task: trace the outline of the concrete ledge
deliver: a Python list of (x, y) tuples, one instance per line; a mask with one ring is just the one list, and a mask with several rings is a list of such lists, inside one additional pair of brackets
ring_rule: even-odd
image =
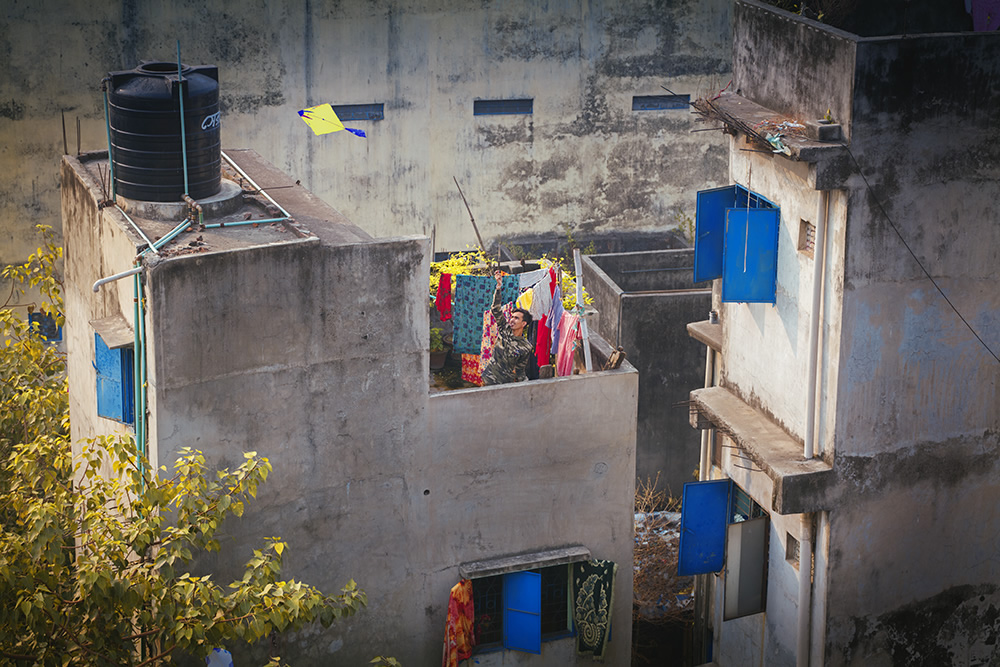
[(711, 323), (707, 320), (687, 324), (687, 331), (690, 337), (699, 341), (716, 351), (721, 352), (722, 346), (722, 327), (721, 323)]
[(692, 391), (690, 395), (693, 407), (697, 408), (697, 427), (706, 428), (705, 420), (729, 436), (750, 460), (772, 479), (774, 491), (772, 501), (773, 510), (779, 514), (794, 514), (829, 509), (831, 490), (834, 480), (832, 467), (820, 459), (804, 459), (802, 445), (764, 415), (723, 387), (712, 387)]
[(582, 561), (592, 560), (590, 550), (580, 545), (576, 545), (562, 548), (471, 562), (460, 565), (459, 570), (460, 577), (468, 579), (492, 576), (512, 572), (529, 570), (542, 567), (548, 567)]

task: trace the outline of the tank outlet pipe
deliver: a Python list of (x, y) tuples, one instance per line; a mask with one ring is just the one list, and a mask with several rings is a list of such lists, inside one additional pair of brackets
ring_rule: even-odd
[(144, 267), (140, 266), (97, 280), (93, 285), (93, 290), (96, 294), (102, 285), (130, 276), (137, 274), (143, 271)]
[(159, 254), (154, 245), (153, 241), (149, 239), (147, 235), (143, 231), (132, 219), (121, 206), (116, 205), (116, 207), (135, 230), (147, 244), (150, 249), (152, 249), (155, 254)]
[(186, 230), (193, 221), (187, 218), (179, 224), (179, 225), (162, 237), (153, 243), (149, 250), (155, 251), (170, 242), (182, 232)]
[(276, 206), (283, 215), (287, 217), (291, 217), (290, 213), (281, 206), (269, 195), (242, 169), (224, 152), (220, 151), (223, 158), (244, 178), (269, 201), (275, 206)]
[(184, 182), (184, 195), (187, 196), (189, 192), (186, 141), (184, 113), (184, 92), (180, 48), (180, 41), (177, 39), (177, 62), (178, 84), (178, 96), (180, 107), (180, 126), (182, 149), (183, 172)]
[(267, 219), (226, 222), (204, 225), (205, 229), (222, 228), (244, 225), (261, 224), (266, 224), (282, 222), (290, 219), (286, 217), (284, 218), (275, 218)]
[(111, 77), (105, 77), (101, 83), (104, 99), (104, 103), (106, 127), (106, 131), (108, 147), (109, 171), (109, 176), (111, 191), (111, 202), (116, 201), (116, 184), (114, 168), (114, 161), (112, 153), (112, 145), (110, 131), (109, 99), (108, 92), (108, 83)]

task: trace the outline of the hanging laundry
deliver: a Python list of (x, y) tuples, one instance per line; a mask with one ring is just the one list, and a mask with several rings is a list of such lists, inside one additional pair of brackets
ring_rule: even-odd
[(535, 290), (539, 298), (533, 300), (532, 307), (529, 311), (537, 323), (535, 347), (536, 353), (536, 361), (539, 366), (549, 365), (550, 361), (552, 328), (550, 324), (550, 317), (554, 295), (557, 289), (555, 270), (550, 268), (543, 280), (536, 284)]
[(562, 303), (562, 297), (560, 288), (557, 284), (553, 296), (552, 304), (547, 321), (547, 325), (552, 332), (552, 342), (551, 353), (556, 354), (558, 349), (560, 325), (565, 313)]
[(482, 384), (481, 375), (480, 354), (461, 354), (462, 368), (462, 380), (469, 382), (478, 386)]
[[(493, 295), (496, 285), (495, 279), (488, 276), (457, 275), (454, 300), (452, 306), (454, 331), (453, 336), (453, 351), (462, 354), (479, 354), (482, 335), (483, 313), (491, 308)], [(501, 303), (515, 302), (519, 292), (517, 276), (504, 276), (502, 282)]]
[(472, 582), (467, 579), (463, 579), (450, 590), (444, 645), (443, 667), (458, 667), (459, 661), (470, 658), (475, 641), (473, 633), (474, 615), (473, 592)]
[(516, 302), (516, 307), (531, 311), (530, 310), (534, 297), (534, 287), (521, 293)]
[(573, 374), (573, 361), (575, 349), (580, 338), (578, 315), (563, 314), (559, 328), (559, 343), (558, 343), (556, 368), (558, 376), (567, 376)]
[(539, 269), (533, 271), (517, 274), (519, 279), (519, 289), (525, 289), (532, 286), (542, 279), (543, 279), (550, 269)]
[(617, 564), (608, 560), (590, 560), (592, 561), (575, 563), (573, 567), (573, 588), (574, 622), (577, 632), (577, 652), (582, 655), (591, 654), (595, 660), (603, 660), (608, 641), (613, 609), (613, 586)]
[(551, 308), (553, 294), (555, 286), (555, 274), (554, 270), (550, 269), (547, 275), (533, 286), (530, 291), (533, 295), (527, 308), (526, 308), (536, 321), (547, 315)]
[(439, 314), (439, 318), (442, 322), (452, 319), (452, 313), (451, 274), (445, 273), (441, 273), (439, 284), (435, 299), (435, 305)]
[[(499, 335), (499, 325), (494, 316), (492, 310), (487, 310), (483, 316), (483, 334), (481, 342), (480, 361), (480, 375), (487, 364), (492, 357), (493, 348)], [(501, 307), (504, 318), (509, 320), (515, 306), (510, 302)]]

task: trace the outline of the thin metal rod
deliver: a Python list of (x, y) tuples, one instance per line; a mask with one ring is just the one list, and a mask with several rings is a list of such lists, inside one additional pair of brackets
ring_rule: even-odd
[(105, 78), (102, 82), (102, 86), (104, 94), (104, 102), (106, 126), (106, 130), (108, 149), (109, 172), (111, 191), (111, 202), (116, 201), (116, 182), (114, 168), (114, 158), (112, 152), (112, 145), (110, 131), (109, 103), (107, 86), (109, 82), (109, 78)]
[(291, 217), (289, 212), (281, 206), (265, 191), (242, 169), (224, 152), (221, 152), (222, 157), (244, 178), (269, 201), (278, 208), (283, 215), (287, 217)]
[(177, 39), (178, 96), (180, 104), (180, 125), (182, 145), (183, 170), (184, 186), (184, 195), (189, 194), (188, 181), (188, 168), (187, 163), (186, 140), (184, 112), (184, 93), (180, 49), (180, 41)]

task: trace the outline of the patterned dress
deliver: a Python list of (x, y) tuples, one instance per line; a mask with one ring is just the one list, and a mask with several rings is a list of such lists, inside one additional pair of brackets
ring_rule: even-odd
[(516, 336), (503, 315), (500, 303), (501, 297), (499, 288), (494, 291), (492, 311), (499, 327), (499, 336), (493, 348), (492, 355), (482, 373), (482, 385), (485, 386), (527, 380), (526, 370), (529, 359), (533, 352), (533, 346), (526, 336)]

